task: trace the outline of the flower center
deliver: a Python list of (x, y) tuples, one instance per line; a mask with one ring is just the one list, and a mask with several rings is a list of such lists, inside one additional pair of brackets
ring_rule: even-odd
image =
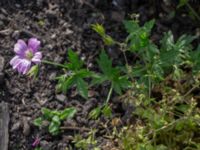
[(25, 57), (30, 60), (31, 58), (32, 60), (33, 54), (31, 50), (27, 50), (25, 53)]

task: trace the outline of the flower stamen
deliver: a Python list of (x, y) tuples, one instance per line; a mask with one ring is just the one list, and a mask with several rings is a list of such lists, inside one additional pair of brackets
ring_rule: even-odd
[(33, 54), (31, 50), (27, 50), (25, 53), (25, 57), (29, 60), (31, 60), (33, 58)]

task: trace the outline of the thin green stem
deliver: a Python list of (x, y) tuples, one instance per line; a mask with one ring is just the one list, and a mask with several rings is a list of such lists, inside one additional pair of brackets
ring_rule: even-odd
[(199, 87), (199, 84), (196, 85), (189, 90), (185, 95), (182, 96), (185, 97), (189, 95), (191, 93), (197, 88)]
[(53, 62), (45, 60), (42, 60), (42, 63), (50, 65), (57, 66), (55, 67), (67, 68), (65, 65)]
[(200, 21), (200, 17), (196, 12), (191, 6), (189, 3), (186, 3), (187, 6), (195, 17)]
[(108, 103), (111, 97), (113, 89), (113, 85), (111, 85), (108, 95), (106, 101), (106, 105)]

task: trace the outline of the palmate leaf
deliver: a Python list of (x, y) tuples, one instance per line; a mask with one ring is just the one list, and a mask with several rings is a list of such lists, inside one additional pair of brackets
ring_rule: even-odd
[(121, 95), (123, 90), (129, 88), (130, 88), (131, 84), (127, 77), (126, 76), (122, 77), (124, 76), (119, 76), (114, 80), (112, 81), (112, 85), (114, 89), (115, 92)]
[(149, 37), (152, 29), (155, 23), (155, 20), (152, 20), (144, 24), (144, 26), (140, 27), (138, 23), (139, 22), (137, 22), (133, 20), (131, 21), (124, 21), (124, 24), (125, 28), (129, 34), (126, 40), (127, 44), (129, 45), (129, 49), (132, 51), (139, 51), (143, 48), (144, 48), (149, 45), (150, 41), (149, 42)]
[(178, 66), (184, 63), (184, 59), (185, 61), (188, 57), (189, 59), (189, 54), (191, 50), (191, 42), (197, 37), (192, 36), (188, 36), (184, 35), (179, 38), (175, 43), (173, 36), (173, 35), (171, 31), (170, 31), (166, 33), (164, 37), (161, 41), (160, 59), (162, 63), (162, 65), (165, 69), (167, 68), (171, 68), (171, 70), (173, 65), (174, 65)]
[(70, 49), (68, 49), (68, 57), (69, 63), (66, 65), (68, 69), (75, 71), (75, 70), (79, 70), (83, 65), (83, 61), (79, 59), (78, 54), (77, 54)]
[(65, 94), (69, 88), (71, 88), (74, 84), (76, 79), (75, 76), (70, 76), (66, 78), (62, 84), (62, 90)]
[(129, 88), (131, 84), (127, 77), (123, 76), (120, 75), (120, 69), (115, 67), (116, 68), (112, 67), (112, 62), (109, 58), (107, 54), (106, 54), (104, 50), (103, 50), (100, 55), (100, 57), (97, 61), (101, 70), (103, 74), (97, 75), (94, 78), (93, 83), (100, 84), (103, 82), (108, 81), (112, 84), (111, 85), (116, 93), (121, 94), (123, 90)]
[(112, 60), (110, 60), (108, 56), (105, 52), (103, 49), (98, 60), (97, 61), (100, 68), (104, 75), (108, 77), (110, 79), (112, 79), (113, 75), (118, 74), (118, 70), (117, 69), (112, 67)]
[(76, 86), (78, 91), (80, 95), (86, 99), (88, 98), (88, 85), (84, 80), (84, 78), (88, 77), (93, 74), (92, 73), (84, 69), (82, 69), (78, 71), (77, 70), (76, 74), (72, 74), (71, 76), (67, 76), (67, 78), (65, 75), (65, 79), (60, 81), (59, 84), (60, 82), (62, 90), (65, 94), (67, 91), (67, 90), (73, 86)]
[(139, 28), (139, 26), (137, 22), (133, 20), (126, 20), (122, 23), (124, 23), (125, 29), (126, 29), (128, 33), (132, 33), (137, 31)]
[(79, 58), (77, 54), (70, 49), (68, 51), (68, 57), (69, 63), (65, 64), (68, 70), (68, 71), (66, 74), (62, 75), (59, 77), (57, 77), (58, 81), (58, 83), (57, 87), (58, 91), (61, 91), (65, 93), (67, 92), (67, 90), (74, 86), (76, 86), (78, 91), (80, 95), (86, 99), (88, 98), (88, 86), (84, 79), (91, 76), (93, 73), (89, 71), (88, 70), (83, 68), (83, 61), (79, 60)]
[(79, 94), (86, 99), (88, 98), (88, 91), (87, 87), (88, 87), (87, 83), (81, 78), (77, 77), (76, 80), (76, 84)]
[(179, 3), (177, 7), (178, 8), (185, 6), (188, 2), (190, 0), (179, 0)]

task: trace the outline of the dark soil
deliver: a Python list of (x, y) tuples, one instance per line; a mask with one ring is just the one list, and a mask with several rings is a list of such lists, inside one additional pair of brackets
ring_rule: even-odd
[[(5, 60), (4, 70), (0, 71), (4, 76), (0, 76), (0, 100), (9, 103), (10, 110), (9, 145), (9, 150), (29, 150), (33, 149), (31, 145), (36, 137), (42, 137), (41, 146), (48, 150), (64, 150), (70, 144), (73, 148), (72, 137), (76, 134), (88, 135), (86, 131), (72, 130), (66, 130), (58, 136), (54, 137), (44, 130), (40, 130), (32, 124), (34, 119), (41, 115), (41, 107), (47, 107), (53, 109), (63, 109), (69, 106), (74, 106), (78, 109), (78, 113), (74, 119), (64, 122), (63, 126), (69, 127), (72, 126), (98, 129), (97, 136), (97, 141), (102, 149), (111, 149), (116, 143), (103, 135), (109, 135), (112, 131), (113, 127), (110, 120), (102, 117), (95, 121), (88, 119), (88, 112), (103, 102), (108, 91), (107, 87), (96, 87), (96, 89), (90, 89), (92, 94), (88, 102), (76, 95), (74, 90), (68, 91), (67, 95), (55, 93), (55, 89), (56, 81), (52, 79), (59, 74), (60, 70), (51, 66), (41, 65), (39, 77), (37, 80), (33, 80), (19, 74), (10, 67), (9, 62), (14, 55), (13, 48), (17, 39), (27, 39), (32, 37), (36, 37), (42, 41), (42, 45), (41, 50), (45, 59), (61, 63), (67, 60), (66, 53), (68, 48), (75, 50), (85, 62), (85, 65), (92, 70), (96, 70), (96, 57), (99, 52), (104, 46), (99, 36), (90, 29), (91, 23), (100, 23), (104, 25), (109, 34), (118, 40), (122, 40), (125, 36), (122, 21), (126, 18), (130, 18), (131, 14), (139, 12), (141, 24), (151, 19), (156, 18), (156, 26), (153, 31), (152, 40), (158, 42), (165, 31), (172, 30), (175, 37), (185, 34), (200, 34), (199, 22), (194, 20), (188, 16), (185, 9), (177, 10), (175, 16), (172, 16), (171, 12), (176, 10), (176, 2), (167, 3), (159, 0), (80, 0), (1, 0), (0, 3), (0, 54)], [(117, 126), (125, 125), (130, 122), (131, 118), (125, 113), (128, 109), (122, 106), (120, 101), (114, 96), (111, 102), (113, 112), (113, 118), (121, 118), (121, 123)], [(121, 57), (117, 50), (111, 47), (108, 52), (113, 59), (118, 61)], [(195, 9), (199, 2), (193, 1)]]

